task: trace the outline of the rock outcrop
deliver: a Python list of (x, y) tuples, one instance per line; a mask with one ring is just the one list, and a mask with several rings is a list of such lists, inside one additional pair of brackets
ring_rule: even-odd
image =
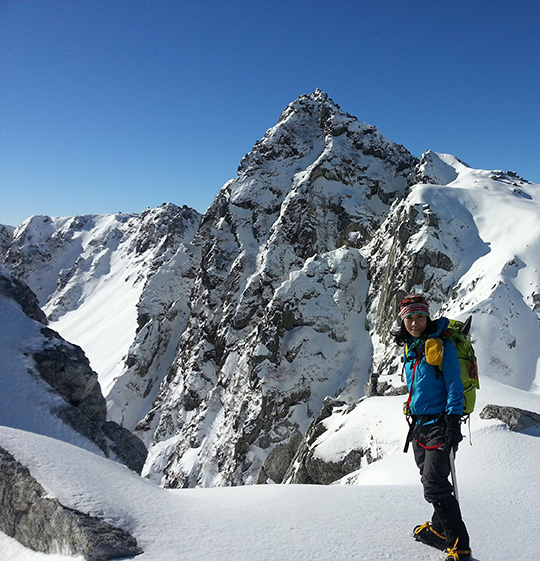
[(6, 269), (0, 269), (0, 295), (13, 300), (19, 304), (24, 314), (30, 318), (44, 325), (48, 324), (46, 316), (40, 307), (36, 296), (26, 284), (18, 279), (7, 273)]
[(104, 521), (64, 506), (56, 499), (49, 497), (43, 488), (30, 473), (28, 469), (19, 462), (8, 452), (0, 446), (0, 501), (2, 512), (0, 519), (0, 530), (32, 550), (47, 553), (59, 553), (71, 555), (81, 555), (88, 561), (105, 561), (122, 558), (131, 558), (143, 552), (134, 537), (125, 531), (110, 525)]
[[(0, 378), (6, 391), (2, 395), (2, 405), (0, 412), (0, 424), (25, 429), (31, 428), (37, 432), (61, 435), (62, 431), (59, 421), (70, 427), (104, 454), (124, 464), (136, 472), (141, 473), (147, 454), (146, 448), (141, 440), (126, 429), (107, 419), (107, 408), (97, 377), (81, 348), (66, 341), (57, 333), (45, 325), (47, 320), (37, 305), (37, 298), (26, 285), (16, 279), (0, 266), (0, 303), (4, 320), (8, 322), (13, 333), (3, 341), (1, 352)], [(42, 408), (42, 413), (36, 413), (36, 422), (29, 421), (37, 407)], [(15, 381), (19, 384), (13, 396), (8, 390)], [(19, 403), (20, 411), (14, 405)]]
[(480, 413), (480, 418), (485, 420), (494, 419), (499, 420), (506, 424), (510, 430), (517, 432), (522, 432), (532, 428), (540, 427), (540, 414), (515, 407), (490, 404), (484, 407)]
[(369, 451), (365, 451), (360, 448), (350, 450), (346, 456), (338, 461), (330, 461), (317, 455), (316, 450), (316, 444), (318, 439), (327, 429), (324, 425), (323, 421), (331, 416), (334, 408), (342, 408), (347, 404), (327, 398), (319, 416), (313, 421), (290, 463), (283, 479), (288, 483), (305, 484), (319, 484), (328, 485), (359, 469), (362, 464), (362, 460), (366, 455), (369, 464), (372, 460)]

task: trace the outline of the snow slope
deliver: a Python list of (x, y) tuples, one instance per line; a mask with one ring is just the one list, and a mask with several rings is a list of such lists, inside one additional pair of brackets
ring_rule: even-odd
[[(303, 561), (343, 561), (356, 560), (431, 561), (445, 558), (441, 553), (415, 542), (410, 536), (412, 526), (429, 518), (429, 505), (424, 502), (412, 454), (404, 455), (399, 447), (384, 459), (363, 469), (350, 479), (355, 484), (324, 486), (275, 485), (204, 489), (163, 490), (115, 463), (76, 447), (43, 436), (4, 427), (0, 429), (0, 444), (19, 460), (28, 465), (33, 476), (64, 504), (103, 518), (133, 533), (144, 551), (137, 561), (223, 561), (267, 561), (273, 559), (293, 559)], [(469, 528), (476, 560), (535, 559), (540, 541), (533, 529), (540, 493), (537, 483), (540, 454), (540, 431), (523, 434), (513, 433), (496, 421), (480, 421), (476, 416), (472, 422), (472, 446), (463, 442), (456, 461), (462, 509)], [(540, 410), (540, 398), (528, 392), (510, 389), (496, 382), (486, 381), (482, 395), (484, 401), (504, 401)], [(58, 561), (72, 558), (38, 554), (21, 547), (5, 536), (0, 536), (0, 558), (12, 561)], [(395, 411), (401, 408), (401, 398), (380, 398), (377, 406), (395, 433), (403, 437), (404, 427), (395, 427)], [(349, 426), (363, 435), (366, 425)]]
[(537, 381), (540, 375), (540, 320), (538, 316), (540, 288), (540, 190), (538, 186), (501, 173), (469, 168), (449, 155), (437, 155), (437, 159), (449, 162), (456, 171), (457, 177), (443, 188), (418, 186), (411, 195), (412, 201), (427, 203), (449, 227), (442, 228), (446, 235), (451, 235), (450, 224), (457, 226), (473, 218), (475, 229), (459, 236), (460, 254), (450, 257), (460, 266), (455, 274), (454, 295), (441, 311), (450, 315), (474, 314), (474, 334), (480, 342), (490, 341), (490, 345), (478, 344), (478, 351), (481, 368), (487, 375), (513, 387), (537, 392), (540, 388)]

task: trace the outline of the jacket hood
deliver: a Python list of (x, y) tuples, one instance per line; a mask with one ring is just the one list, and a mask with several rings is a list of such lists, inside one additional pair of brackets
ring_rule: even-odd
[(435, 332), (429, 334), (429, 337), (439, 337), (443, 331), (447, 329), (449, 325), (449, 319), (445, 318), (446, 317), (442, 317), (434, 321), (437, 326), (437, 330), (436, 328)]

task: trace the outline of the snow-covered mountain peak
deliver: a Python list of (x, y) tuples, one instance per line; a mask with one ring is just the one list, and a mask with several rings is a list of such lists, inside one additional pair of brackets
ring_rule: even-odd
[(513, 171), (497, 171), (478, 169), (473, 168), (468, 164), (453, 155), (440, 153), (429, 150), (423, 154), (419, 163), (409, 180), (410, 184), (434, 184), (444, 186), (450, 185), (459, 188), (476, 190), (501, 194), (508, 193), (526, 199), (532, 199), (534, 194), (537, 190), (537, 186), (519, 176)]
[[(138, 428), (154, 440), (148, 473), (160, 477), (165, 472), (166, 485), (233, 484), (255, 479), (267, 449), (289, 437), (292, 430), (304, 429), (321, 408), (324, 397), (355, 386), (354, 395), (368, 377), (368, 364), (357, 353), (358, 341), (351, 335), (362, 322), (366, 264), (357, 249), (367, 244), (385, 217), (393, 201), (404, 196), (408, 177), (418, 160), (403, 147), (392, 143), (376, 130), (344, 112), (322, 92), (314, 92), (291, 103), (277, 122), (243, 159), (237, 178), (227, 183), (205, 215), (193, 244), (201, 250), (201, 269), (194, 282), (192, 315), (179, 344), (178, 355), (154, 407)], [(226, 456), (217, 469), (214, 450)], [(211, 439), (201, 430), (214, 425)], [(333, 377), (325, 375), (326, 367), (340, 373)], [(240, 426), (233, 421), (238, 414), (246, 420)], [(321, 352), (332, 340), (338, 347)], [(243, 452), (231, 457), (234, 448)], [(190, 450), (190, 443), (197, 443), (196, 450)], [(366, 339), (359, 347), (370, 347)], [(209, 461), (215, 466), (206, 470)]]
[(372, 269), (373, 305), (368, 317), (385, 344), (376, 347), (374, 369), (383, 376), (400, 368), (395, 352), (391, 345), (390, 331), (396, 324), (398, 302), (405, 292), (426, 292), (431, 298), (433, 314), (444, 314), (461, 319), (473, 314), (473, 337), (489, 341), (491, 345), (479, 345), (480, 366), (492, 377), (509, 385), (529, 390), (538, 387), (537, 355), (531, 358), (523, 347), (534, 338), (540, 337), (539, 302), (540, 286), (538, 275), (540, 196), (539, 186), (523, 180), (513, 173), (474, 169), (452, 156), (430, 152), (425, 154), (413, 177), (420, 181), (412, 186), (407, 197), (394, 206), (369, 248), (371, 260), (380, 262)]
[(340, 111), (340, 107), (329, 98), (328, 94), (318, 89), (315, 90), (315, 91), (309, 94), (304, 94), (300, 96), (286, 107), (281, 114), (279, 119), (278, 124), (287, 120), (296, 114), (297, 115), (303, 113), (320, 117), (322, 112), (332, 114)]
[[(346, 206), (349, 214), (363, 213), (352, 201), (358, 196), (362, 206), (371, 206), (369, 213), (385, 212), (385, 206), (402, 195), (405, 189), (407, 176), (418, 161), (406, 149), (391, 142), (374, 127), (360, 122), (356, 118), (344, 112), (325, 94), (318, 90), (312, 94), (300, 96), (285, 109), (276, 125), (267, 131), (265, 135), (242, 160), (238, 172), (238, 177), (224, 186), (221, 193), (234, 205), (245, 208), (257, 208), (257, 215), (273, 213), (286, 197), (295, 199), (298, 193), (317, 195), (317, 193)], [(377, 194), (376, 200), (384, 202), (383, 206), (368, 203)]]
[[(14, 234), (2, 230), (8, 268), (19, 273), (39, 293), (55, 329), (84, 348), (100, 378), (111, 418), (138, 433), (152, 449), (144, 473), (167, 486), (233, 485), (256, 481), (283, 481), (288, 465), (275, 466), (275, 458), (289, 458), (298, 450), (298, 440), (322, 409), (331, 416), (332, 398), (344, 402), (341, 415), (362, 395), (366, 381), (373, 394), (401, 392), (398, 352), (389, 336), (396, 323), (398, 301), (405, 292), (420, 291), (429, 294), (433, 315), (444, 313), (458, 319), (473, 314), (473, 337), (495, 343), (478, 349), (481, 371), (520, 389), (536, 391), (536, 354), (525, 351), (523, 345), (539, 338), (539, 187), (511, 173), (474, 169), (452, 155), (426, 151), (421, 161), (373, 127), (342, 111), (324, 92), (317, 91), (296, 99), (242, 160), (237, 177), (225, 184), (204, 216), (169, 203), (137, 215), (56, 219), (36, 217)], [(370, 457), (377, 458), (387, 448), (374, 446)], [(352, 466), (359, 457), (354, 452), (345, 465)]]

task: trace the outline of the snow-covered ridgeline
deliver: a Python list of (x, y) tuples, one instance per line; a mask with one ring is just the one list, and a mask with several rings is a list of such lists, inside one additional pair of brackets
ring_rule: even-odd
[[(191, 209), (166, 204), (138, 215), (92, 215), (70, 218), (32, 217), (16, 229), (3, 260), (12, 273), (32, 287), (51, 322), (52, 327), (83, 348), (93, 367), (99, 374), (100, 383), (108, 402), (109, 417), (131, 429), (147, 411), (174, 355), (176, 342), (185, 325), (191, 283), (181, 276), (180, 271), (189, 271), (190, 267), (198, 268), (198, 262), (193, 263), (189, 245), (199, 223), (200, 215)], [(130, 402), (130, 412), (126, 410), (126, 402)]]
[(472, 169), (452, 156), (429, 152), (424, 155), (418, 171), (424, 182), (413, 185), (407, 198), (394, 207), (370, 248), (374, 283), (372, 287), (373, 303), (369, 316), (379, 343), (375, 344), (376, 370), (381, 375), (394, 373), (399, 363), (392, 359), (396, 352), (389, 344), (389, 330), (397, 315), (388, 315), (385, 310), (396, 312), (399, 297), (409, 291), (424, 291), (432, 296), (432, 312), (462, 319), (473, 314), (473, 336), (476, 341), (481, 373), (518, 388), (536, 391), (537, 362), (540, 357), (534, 342), (540, 337), (539, 305), (540, 295), (539, 255), (540, 245), (538, 218), (540, 211), (540, 187), (519, 178), (513, 174)]

